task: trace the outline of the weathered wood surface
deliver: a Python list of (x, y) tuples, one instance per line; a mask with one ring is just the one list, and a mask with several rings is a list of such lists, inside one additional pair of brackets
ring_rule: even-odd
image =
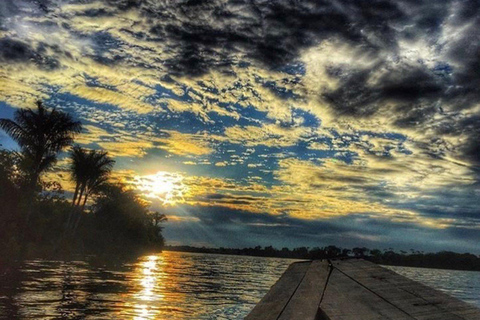
[(325, 261), (303, 262), (292, 264), (277, 282), (246, 318), (248, 320), (286, 320), (290, 319), (315, 320), (463, 320), (480, 320), (480, 309), (419, 283), (406, 278), (370, 262), (354, 259), (329, 262)]
[(307, 271), (298, 288), (281, 314), (278, 320), (301, 319), (314, 319), (318, 311), (319, 302), (328, 277), (329, 269), (328, 261), (313, 261)]
[(277, 320), (299, 286), (311, 264), (310, 262), (292, 263), (278, 281), (274, 284), (270, 290), (261, 301), (251, 312), (245, 319), (248, 320), (258, 319), (267, 320)]
[(345, 275), (334, 270), (331, 275), (328, 285), (326, 289), (324, 298), (320, 305), (325, 314), (331, 319), (344, 319), (367, 320), (388, 320), (393, 319), (410, 320), (414, 319), (378, 296), (353, 281)]
[(333, 262), (334, 271), (342, 273), (371, 292), (392, 304), (392, 305), (410, 315), (411, 319), (426, 320), (432, 320), (436, 319), (443, 320), (480, 320), (480, 310), (474, 306), (447, 295), (439, 291), (404, 277), (390, 270), (381, 267), (373, 263), (362, 260), (347, 260), (340, 262)]

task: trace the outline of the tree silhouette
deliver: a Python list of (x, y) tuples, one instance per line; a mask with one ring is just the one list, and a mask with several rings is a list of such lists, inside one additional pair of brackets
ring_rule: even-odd
[(151, 214), (153, 219), (153, 222), (155, 226), (159, 226), (162, 223), (167, 221), (168, 220), (165, 214), (161, 213), (157, 211), (156, 211)]
[(70, 167), (70, 173), (74, 182), (76, 182), (76, 185), (72, 201), (72, 206), (75, 206), (77, 201), (78, 195), (82, 184), (82, 180), (86, 175), (87, 168), (86, 167), (87, 160), (86, 159), (88, 155), (86, 150), (77, 145), (73, 147), (69, 157), (72, 161)]
[[(161, 247), (164, 241), (161, 232), (161, 223), (166, 221), (166, 217), (158, 212), (158, 216), (148, 210), (148, 203), (140, 198), (133, 190), (127, 188), (121, 184), (108, 184), (105, 189), (96, 200), (96, 203), (93, 210), (93, 214), (103, 232), (101, 236), (105, 236), (112, 241), (111, 247), (126, 246), (130, 243), (135, 243), (150, 246)], [(154, 221), (156, 215), (158, 220)]]
[(81, 123), (73, 120), (71, 116), (55, 109), (49, 110), (44, 107), (41, 101), (36, 101), (37, 110), (27, 109), (21, 109), (16, 111), (14, 115), (14, 120), (6, 119), (0, 119), (0, 128), (4, 130), (13, 140), (17, 142), (21, 149), (21, 165), (26, 174), (26, 193), (27, 201), (30, 205), (26, 215), (26, 225), (28, 225), (29, 217), (31, 213), (31, 203), (34, 198), (36, 189), (40, 179), (40, 175), (52, 167), (56, 161), (58, 153), (64, 149), (72, 143), (75, 135), (81, 131)]
[(39, 179), (41, 173), (51, 168), (56, 161), (58, 152), (64, 149), (72, 143), (75, 135), (81, 131), (81, 123), (73, 120), (71, 116), (63, 112), (54, 109), (50, 111), (45, 108), (40, 100), (36, 102), (37, 110), (27, 109), (22, 109), (15, 111), (14, 120), (6, 119), (0, 119), (0, 128), (4, 130), (13, 140), (17, 142), (22, 151), (22, 157), (29, 174), (29, 186), (35, 186)]
[[(37, 102), (37, 109), (22, 109), (15, 112), (13, 120), (0, 119), (0, 126), (20, 147), (20, 152), (0, 148), (0, 244), (0, 257), (12, 257), (12, 261), (25, 257), (31, 253), (60, 255), (76, 253), (100, 253), (113, 251), (124, 252), (126, 247), (128, 252), (161, 249), (164, 243), (162, 223), (166, 221), (165, 215), (158, 212), (153, 213), (148, 208), (148, 203), (140, 198), (136, 193), (122, 184), (113, 185), (108, 182), (114, 163), (105, 151), (85, 149), (74, 145), (70, 154), (71, 161), (70, 172), (75, 183), (75, 191), (71, 202), (65, 198), (60, 183), (43, 179), (42, 174), (53, 167), (59, 153), (73, 142), (75, 135), (81, 131), (81, 123), (73, 120), (69, 115), (55, 109), (46, 109), (41, 102)], [(90, 215), (83, 214), (86, 204), (91, 202)]]
[[(72, 177), (76, 184), (74, 195), (72, 201), (72, 206), (77, 207), (78, 216), (74, 228), (75, 230), (78, 225), (82, 213), (89, 197), (94, 194), (99, 192), (101, 189), (107, 182), (115, 161), (109, 157), (107, 151), (91, 150), (87, 150), (78, 146), (74, 146), (71, 153), (71, 157), (72, 163), (70, 169)], [(70, 218), (68, 224), (70, 223)]]

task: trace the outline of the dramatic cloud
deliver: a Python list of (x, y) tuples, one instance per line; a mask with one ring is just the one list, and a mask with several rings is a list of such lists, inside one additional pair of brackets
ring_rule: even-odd
[[(427, 249), (474, 247), (470, 244), (479, 240), (480, 214), (477, 203), (480, 195), (480, 7), (478, 1), (385, 1), (193, 0), (171, 1), (141, 0), (98, 0), (18, 1), (0, 1), (0, 116), (11, 117), (15, 108), (32, 106), (36, 98), (70, 113), (83, 122), (85, 129), (77, 142), (85, 147), (106, 149), (117, 161), (115, 177), (137, 187), (157, 208), (162, 204), (172, 217), (169, 234), (178, 242), (182, 231), (202, 230), (203, 243), (223, 245), (205, 234), (213, 232), (230, 245), (244, 244), (241, 233), (252, 234), (252, 243), (292, 245), (338, 243), (392, 244), (405, 248), (428, 242)], [(68, 176), (63, 170), (58, 179), (69, 189)], [(0, 134), (0, 144), (15, 147), (7, 137)], [(405, 231), (410, 233), (411, 244), (401, 240)], [(169, 191), (160, 185), (172, 185)]]

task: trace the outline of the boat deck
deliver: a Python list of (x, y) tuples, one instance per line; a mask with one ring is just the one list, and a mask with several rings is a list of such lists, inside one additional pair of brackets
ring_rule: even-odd
[(323, 260), (300, 262), (293, 263), (245, 319), (250, 320), (284, 320), (288, 319), (303, 320), (447, 320), (480, 320), (480, 310), (473, 305), (459, 300), (439, 291), (404, 277), (392, 271), (367, 261), (358, 259), (330, 261)]

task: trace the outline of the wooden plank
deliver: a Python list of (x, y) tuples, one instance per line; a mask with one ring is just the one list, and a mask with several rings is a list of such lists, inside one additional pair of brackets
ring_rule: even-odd
[(302, 281), (311, 263), (310, 261), (306, 262), (299, 262), (291, 264), (289, 267), (277, 282), (273, 285), (269, 291), (255, 307), (245, 319), (246, 320), (277, 320), (280, 315), (285, 308)]
[(381, 267), (375, 264), (362, 260), (348, 260), (346, 261), (337, 261), (333, 262), (334, 266), (343, 273), (371, 291), (419, 320), (432, 320), (436, 319), (447, 320), (469, 320), (480, 319), (480, 310), (469, 304), (435, 290), (424, 285), (399, 275), (392, 271)]
[(409, 320), (416, 319), (381, 298), (346, 276), (337, 270), (333, 270), (328, 283), (323, 300), (320, 305), (321, 311), (331, 320)]
[(406, 278), (396, 274), (378, 266), (364, 261), (356, 260), (340, 262), (336, 267), (353, 279), (373, 292), (411, 315), (416, 319), (427, 320), (433, 319), (458, 320), (463, 319), (445, 310), (438, 308), (437, 303), (432, 303), (427, 301), (422, 297), (411, 293), (411, 292), (404, 290), (405, 285), (412, 286), (413, 282)]
[(318, 261), (320, 260), (312, 262), (303, 279), (298, 288), (284, 310), (280, 315), (279, 320), (299, 319), (308, 320), (315, 320), (317, 315), (321, 297), (329, 272), (329, 265), (328, 261)]
[[(442, 320), (480, 320), (480, 310), (474, 306), (417, 282), (399, 275), (392, 271), (363, 260), (332, 261), (333, 270), (330, 274), (327, 262), (320, 261), (297, 263), (292, 264), (261, 301), (245, 319), (249, 320), (286, 320), (290, 319), (315, 320)], [(318, 304), (321, 299), (325, 283), (328, 283), (319, 309)]]
[[(439, 291), (417, 282), (404, 277), (392, 271), (367, 261), (361, 260), (356, 261), (354, 260), (349, 262), (350, 268), (355, 268), (356, 272), (367, 272), (371, 274), (375, 274), (375, 278), (385, 282), (388, 287), (394, 285), (395, 287), (407, 292), (422, 300), (421, 304), (426, 305), (432, 305), (439, 309), (452, 315), (451, 318), (454, 319), (476, 320), (480, 319), (480, 309), (471, 304), (469, 304)], [(420, 317), (423, 319), (434, 319), (431, 314)], [(456, 318), (452, 316), (457, 316)]]

